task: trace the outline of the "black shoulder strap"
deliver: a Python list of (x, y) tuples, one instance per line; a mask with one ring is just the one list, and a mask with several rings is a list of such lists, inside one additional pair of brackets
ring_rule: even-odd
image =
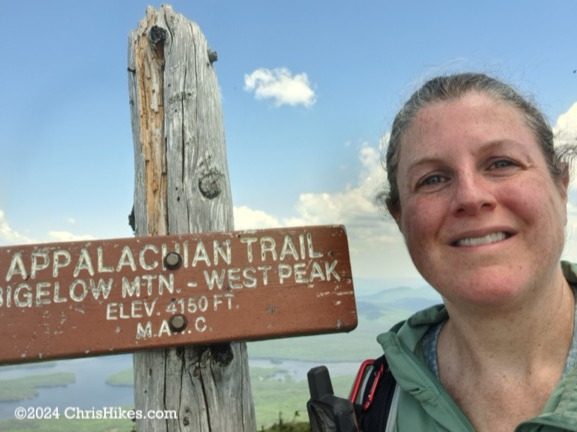
[(361, 432), (383, 432), (386, 426), (391, 406), (396, 383), (395, 379), (388, 366), (385, 356), (383, 355), (374, 361), (372, 368), (364, 386), (362, 402), (355, 404), (357, 420)]
[(384, 356), (377, 359), (365, 361), (359, 371), (349, 399), (341, 398), (334, 395), (329, 373), (325, 366), (313, 367), (308, 373), (308, 380), (311, 397), (307, 404), (307, 408), (312, 432), (381, 432), (385, 431), (393, 398), (396, 383)]
[(328, 370), (324, 365), (310, 369), (307, 375), (311, 397), (307, 404), (307, 409), (310, 421), (311, 432), (358, 432), (357, 421), (353, 404), (349, 399), (338, 397), (334, 395), (331, 380)]

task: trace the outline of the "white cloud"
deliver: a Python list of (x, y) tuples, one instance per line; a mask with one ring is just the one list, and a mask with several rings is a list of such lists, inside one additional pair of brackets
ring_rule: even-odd
[(49, 241), (60, 242), (67, 242), (78, 241), (93, 240), (96, 238), (91, 235), (80, 235), (65, 231), (51, 231), (47, 234)]
[(375, 203), (375, 198), (385, 182), (385, 174), (380, 165), (379, 150), (364, 144), (359, 151), (359, 160), (361, 164), (361, 171), (356, 185), (347, 185), (344, 191), (333, 194), (324, 193), (318, 194), (305, 193), (301, 194), (297, 206), (299, 217), (292, 221), (303, 224), (350, 223), (356, 225), (365, 225), (368, 219), (373, 220), (381, 218), (382, 212)]
[[(572, 175), (571, 189), (569, 195), (569, 201), (567, 207), (567, 213), (566, 242), (564, 250), (563, 258), (577, 263), (577, 205), (575, 197), (575, 191), (577, 188), (577, 179), (575, 178), (577, 174), (577, 167), (573, 166)], [(575, 103), (568, 111), (560, 115), (554, 128), (556, 145), (565, 145), (570, 144), (577, 145), (577, 103)], [(577, 163), (574, 159), (573, 165)]]
[(244, 90), (254, 92), (256, 99), (269, 99), (273, 100), (276, 106), (287, 105), (295, 106), (300, 104), (310, 108), (316, 101), (315, 93), (310, 84), (307, 74), (303, 73), (292, 75), (291, 71), (286, 68), (277, 68), (272, 70), (264, 68), (259, 68), (249, 74), (245, 74), (244, 79), (245, 84)]
[[(555, 138), (555, 145), (557, 146), (570, 145), (577, 146), (577, 102), (571, 106), (568, 111), (559, 116), (553, 130)], [(577, 188), (577, 160), (574, 159), (577, 155), (574, 151), (572, 164), (573, 164), (571, 187), (573, 188)]]
[(557, 120), (556, 124), (553, 129), (555, 136), (555, 145), (561, 145), (572, 144), (577, 145), (577, 102), (571, 106), (568, 111), (560, 115)]
[(6, 246), (54, 242), (59, 242), (82, 241), (95, 239), (95, 237), (91, 235), (80, 235), (65, 231), (52, 230), (45, 234), (42, 239), (32, 238), (16, 231), (10, 224), (5, 215), (4, 211), (0, 210), (0, 246)]
[(0, 210), (0, 244), (6, 245), (19, 244), (26, 244), (33, 243), (33, 240), (26, 236), (19, 233), (12, 228), (9, 223), (6, 219), (4, 211)]
[[(577, 205), (570, 201), (569, 201), (567, 205), (567, 220), (565, 242), (565, 246), (563, 252), (562, 259), (564, 259), (573, 262), (577, 262)], [(570, 192), (570, 199), (572, 194)]]
[(278, 219), (270, 215), (263, 211), (250, 209), (248, 206), (233, 207), (234, 215), (234, 220), (235, 230), (243, 230), (260, 229), (280, 227), (281, 223)]

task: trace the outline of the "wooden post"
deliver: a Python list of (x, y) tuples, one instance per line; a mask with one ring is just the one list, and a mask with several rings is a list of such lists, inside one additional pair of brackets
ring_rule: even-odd
[[(219, 90), (213, 64), (217, 55), (210, 50), (204, 36), (196, 24), (174, 12), (170, 6), (164, 4), (158, 11), (148, 6), (145, 17), (129, 37), (129, 80), (135, 160), (134, 224), (136, 236), (233, 230), (233, 218)], [(134, 353), (135, 393), (136, 408), (146, 413), (150, 410), (177, 410), (177, 420), (137, 420), (137, 431), (188, 431), (201, 432), (256, 431), (250, 383), (246, 345), (242, 342), (213, 346), (196, 346)]]

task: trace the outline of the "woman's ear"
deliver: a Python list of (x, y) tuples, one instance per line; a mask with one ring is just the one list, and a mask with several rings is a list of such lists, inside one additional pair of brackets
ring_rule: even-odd
[(386, 198), (386, 206), (389, 213), (392, 216), (402, 234), (402, 230), (400, 222), (401, 212), (399, 203), (394, 204), (390, 198)]
[(559, 189), (562, 197), (566, 204), (568, 197), (568, 191), (570, 180), (571, 175), (570, 174), (570, 168), (568, 163), (564, 162), (562, 168), (562, 173), (558, 182)]
[(561, 174), (553, 179), (555, 184), (557, 188), (564, 207), (563, 218), (564, 216), (564, 225), (567, 226), (567, 214), (568, 192), (570, 180), (570, 167), (567, 162), (563, 162), (561, 166)]

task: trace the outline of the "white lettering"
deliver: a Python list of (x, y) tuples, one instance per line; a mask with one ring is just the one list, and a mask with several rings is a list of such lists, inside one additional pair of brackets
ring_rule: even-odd
[(99, 279), (97, 285), (93, 279), (89, 279), (90, 289), (95, 300), (99, 300), (100, 294), (102, 294), (103, 299), (107, 299), (111, 291), (112, 287), (113, 279), (111, 278), (107, 280)]
[(335, 268), (338, 262), (339, 261), (335, 260), (331, 263), (325, 262), (325, 271), (327, 280), (331, 281), (331, 276), (332, 274), (337, 281), (338, 281), (342, 280), (341, 279), (337, 272), (336, 274)]
[(152, 336), (152, 324), (149, 320), (144, 327), (143, 327), (142, 323), (138, 322), (137, 325), (136, 339), (144, 339), (151, 338)]
[(219, 290), (223, 290), (225, 275), (226, 273), (224, 269), (219, 273), (215, 270), (211, 270), (211, 273), (207, 270), (203, 270), (203, 274), (207, 285), (209, 290), (213, 290), (216, 286)]
[(64, 297), (60, 297), (60, 283), (58, 282), (54, 282), (54, 303), (64, 303), (68, 301), (68, 299)]
[(247, 288), (256, 288), (257, 284), (257, 279), (255, 275), (256, 271), (257, 270), (253, 267), (248, 266), (250, 267), (245, 267), (243, 270), (243, 285)]
[(316, 258), (320, 258), (324, 255), (322, 253), (314, 251), (312, 239), (312, 235), (310, 232), (306, 234), (308, 249), (308, 257), (312, 259)]
[(82, 269), (88, 271), (89, 275), (92, 276), (94, 275), (94, 269), (92, 263), (91, 258), (88, 252), (85, 248), (82, 248), (80, 252), (80, 256), (77, 264), (74, 271), (73, 275), (76, 279)]
[(298, 263), (293, 266), (294, 270), (295, 282), (298, 283), (308, 283), (308, 278), (306, 277), (306, 273), (307, 267), (305, 263)]
[(28, 280), (28, 275), (25, 268), (21, 253), (17, 251), (12, 257), (9, 269), (6, 276), (6, 280), (8, 283), (15, 274), (19, 274), (23, 280)]
[(288, 278), (292, 275), (292, 266), (287, 264), (279, 264), (278, 267), (279, 284), (283, 284), (284, 280)]
[[(71, 263), (71, 255), (69, 251), (65, 250), (58, 250), (54, 252), (53, 259), (53, 268), (52, 275), (55, 279), (59, 276), (59, 269), (63, 268), (67, 266)], [(64, 258), (61, 262), (60, 258)]]
[(118, 272), (120, 272), (124, 266), (129, 266), (132, 271), (136, 271), (136, 266), (134, 258), (132, 251), (129, 246), (124, 246), (121, 253), (121, 257), (120, 257), (116, 270)]
[(160, 274), (159, 277), (158, 282), (158, 294), (161, 295), (163, 294), (165, 289), (170, 293), (174, 293), (174, 274), (170, 273), (167, 280), (165, 275)]
[(155, 245), (149, 244), (148, 244), (144, 246), (140, 252), (139, 257), (139, 263), (142, 269), (149, 271), (157, 268), (159, 264), (158, 261), (155, 260), (150, 263), (146, 262), (145, 258), (145, 254), (147, 251), (151, 251), (155, 254), (158, 254), (158, 249)]
[(98, 247), (97, 250), (97, 262), (98, 272), (101, 273), (109, 273), (114, 272), (114, 268), (111, 266), (104, 266), (103, 249), (102, 247)]
[(230, 240), (224, 240), (224, 247), (216, 240), (213, 241), (213, 247), (214, 253), (213, 260), (215, 266), (219, 264), (219, 255), (223, 259), (226, 264), (231, 264), (231, 247)]
[(296, 263), (292, 265), (282, 263), (277, 266), (279, 284), (283, 284), (286, 281), (290, 281), (296, 283), (313, 283), (316, 281), (329, 281), (333, 279), (337, 281), (342, 280), (336, 269), (339, 260), (333, 260), (332, 262), (326, 261), (321, 263), (314, 261), (311, 263)]
[[(86, 297), (88, 293), (88, 289), (84, 280), (82, 279), (77, 279), (72, 282), (69, 288), (69, 297), (74, 301), (78, 302), (82, 302)], [(81, 286), (81, 291), (78, 295), (76, 288)]]
[(210, 266), (211, 264), (208, 254), (204, 245), (201, 240), (199, 241), (196, 248), (192, 263), (192, 266), (195, 267), (199, 261), (204, 261), (205, 265)]
[(118, 307), (119, 303), (111, 302), (113, 303), (108, 303), (106, 307), (106, 320), (114, 320), (118, 319), (116, 314)]
[[(24, 283), (18, 285), (14, 291), (14, 303), (16, 307), (32, 307), (32, 295), (31, 288), (28, 284)], [(24, 289), (23, 298), (21, 298), (20, 294)]]
[(31, 254), (31, 265), (30, 278), (35, 279), (38, 272), (47, 269), (49, 266), (49, 257), (47, 252), (43, 251), (36, 251)]
[(199, 332), (204, 332), (207, 328), (206, 320), (204, 317), (200, 316), (196, 318), (195, 323), (195, 329)]
[(140, 286), (141, 284), (139, 275), (138, 277), (137, 275), (131, 283), (128, 278), (124, 277), (122, 279), (122, 298), (137, 296), (135, 297), (140, 297)]
[(49, 289), (51, 285), (49, 282), (41, 282), (37, 284), (36, 285), (36, 303), (35, 301), (36, 306), (41, 306), (45, 304), (50, 304), (51, 302), (49, 298), (45, 298), (50, 296), (50, 292)]
[(267, 260), (266, 256), (269, 251), (271, 255), (271, 260), (275, 261), (277, 260), (277, 256), (275, 248), (276, 244), (275, 240), (271, 237), (266, 236), (261, 238), (260, 237), (261, 257), (262, 262)]
[(234, 289), (240, 289), (244, 286), (243, 285), (240, 281), (240, 268), (228, 268), (227, 271), (228, 284), (229, 288)]
[(280, 256), (280, 260), (282, 261), (286, 259), (287, 255), (291, 255), (292, 256), (294, 260), (299, 260), (299, 255), (290, 235), (286, 235), (284, 239), (283, 245), (281, 249)]
[(313, 263), (309, 279), (310, 282), (314, 282), (317, 279), (324, 281), (325, 279), (325, 275), (323, 270), (321, 266), (318, 262), (313, 262)]
[(170, 335), (171, 335), (171, 332), (169, 324), (167, 320), (163, 320), (160, 327), (157, 337), (161, 337), (163, 334)]
[(264, 286), (267, 286), (268, 282), (268, 271), (272, 269), (272, 266), (268, 265), (264, 266), (258, 266), (257, 269), (261, 271), (263, 276), (262, 281)]
[(244, 237), (240, 239), (240, 242), (247, 245), (247, 256), (249, 263), (253, 263), (253, 252), (252, 245), (257, 241), (257, 237)]

